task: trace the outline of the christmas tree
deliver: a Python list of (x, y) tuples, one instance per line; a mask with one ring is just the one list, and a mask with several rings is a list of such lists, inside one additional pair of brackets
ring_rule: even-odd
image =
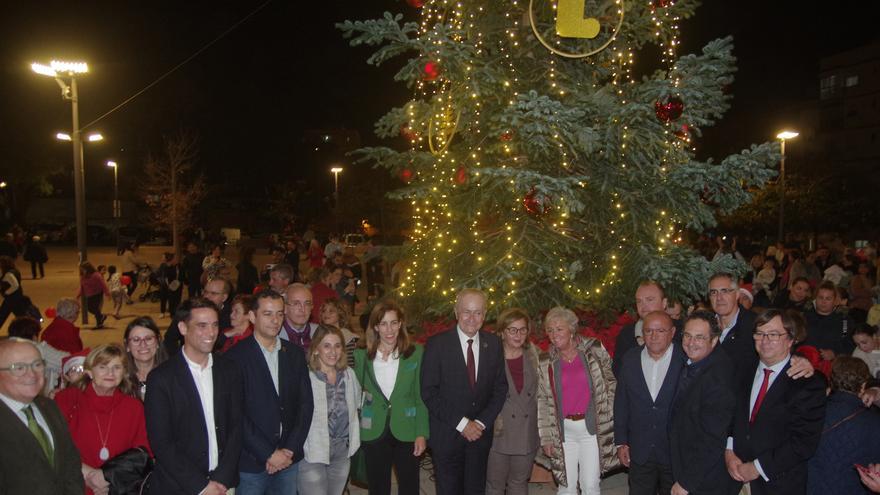
[[(405, 139), (407, 146), (366, 148), (358, 151), (359, 158), (391, 172), (403, 182), (393, 196), (412, 202), (412, 241), (405, 247), (403, 276), (397, 294), (415, 315), (449, 315), (458, 288), (479, 286), (490, 293), (491, 311), (519, 305), (536, 314), (554, 305), (616, 311), (629, 306), (639, 280), (652, 279), (663, 283), (669, 296), (687, 301), (704, 295), (708, 276), (717, 271), (739, 272), (744, 267), (728, 256), (712, 263), (682, 241), (715, 225), (717, 214), (727, 213), (750, 201), (750, 193), (776, 174), (771, 167), (779, 157), (776, 143), (764, 143), (718, 161), (697, 161), (693, 142), (728, 109), (735, 64), (732, 39), (713, 40), (697, 55), (677, 56), (679, 21), (692, 16), (697, 5), (694, 0), (578, 1), (406, 0), (420, 11), (420, 22), (402, 22), (403, 16), (386, 13), (382, 19), (338, 24), (351, 44), (377, 47), (367, 63), (378, 65), (397, 56), (411, 56), (394, 77), (414, 89), (411, 101), (388, 112), (375, 126), (379, 137)], [(661, 53), (642, 64), (658, 67), (654, 72), (637, 78), (637, 53)]]

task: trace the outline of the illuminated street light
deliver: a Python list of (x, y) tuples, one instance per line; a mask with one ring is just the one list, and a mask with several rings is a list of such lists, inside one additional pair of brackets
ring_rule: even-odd
[(93, 133), (88, 136), (87, 139), (90, 142), (94, 142), (101, 141), (105, 138), (99, 133)]
[[(74, 186), (78, 260), (80, 264), (87, 260), (87, 226), (84, 184), (83, 149), (83, 140), (79, 126), (77, 76), (89, 71), (85, 62), (73, 62), (53, 60), (48, 66), (40, 63), (33, 63), (30, 68), (36, 73), (44, 76), (53, 77), (61, 89), (63, 99), (70, 101), (72, 110), (72, 134), (68, 136), (73, 145)], [(88, 311), (81, 311), (83, 325), (88, 323)], [(81, 302), (81, 308), (87, 308), (85, 293), (83, 290)]]
[(784, 242), (784, 217), (785, 195), (785, 146), (786, 140), (795, 139), (799, 134), (798, 132), (789, 130), (784, 130), (780, 132), (776, 136), (781, 142), (780, 178), (779, 184), (780, 186), (780, 197), (779, 214), (777, 238), (778, 242)]
[(60, 140), (67, 141), (72, 141), (72, 139), (70, 135), (66, 133), (62, 133), (60, 132), (56, 134), (56, 138)]
[[(87, 141), (92, 142), (102, 141), (104, 138), (102, 134), (98, 133), (93, 133), (88, 135), (86, 139)], [(59, 140), (66, 141), (70, 142), (72, 139), (71, 135), (63, 132), (58, 132), (55, 137)]]

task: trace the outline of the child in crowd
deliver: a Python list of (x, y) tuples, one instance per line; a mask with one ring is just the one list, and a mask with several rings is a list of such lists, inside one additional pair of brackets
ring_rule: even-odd
[(108, 285), (110, 290), (111, 298), (113, 302), (113, 315), (117, 320), (121, 318), (120, 313), (126, 297), (126, 289), (123, 285), (121, 279), (121, 274), (117, 272), (117, 269), (115, 265), (110, 265), (107, 269), (108, 277)]

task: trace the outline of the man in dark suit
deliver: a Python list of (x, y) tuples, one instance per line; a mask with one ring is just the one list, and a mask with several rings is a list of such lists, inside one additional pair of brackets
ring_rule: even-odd
[(640, 283), (635, 294), (636, 309), (639, 319), (636, 323), (625, 325), (617, 335), (612, 366), (612, 370), (617, 378), (623, 357), (630, 349), (644, 346), (644, 336), (642, 330), (644, 322), (643, 320), (649, 313), (666, 309), (668, 302), (662, 287), (658, 282), (647, 280)]
[(506, 400), (507, 384), (503, 352), (500, 340), (496, 335), (481, 331), (487, 307), (487, 298), (483, 292), (475, 289), (464, 289), (457, 295), (455, 307), (457, 326), (432, 337), (427, 342), (421, 370), (421, 395), (429, 413), (430, 446), (433, 454), (438, 495), (485, 494), (487, 460), (492, 442), (493, 425)]
[(794, 381), (784, 372), (789, 368), (792, 344), (803, 339), (805, 333), (802, 324), (791, 314), (772, 309), (757, 317), (754, 341), (760, 361), (743, 380), (737, 392), (738, 403), (735, 411), (732, 436), (729, 440), (725, 456), (726, 467), (733, 481), (729, 494), (739, 493), (742, 483), (749, 483), (752, 495), (774, 494), (779, 495), (806, 493), (807, 462), (817, 448), (822, 433), (826, 398), (824, 381), (819, 374)]
[(721, 334), (719, 340), (721, 348), (727, 353), (737, 370), (750, 370), (757, 360), (752, 333), (754, 329), (755, 314), (738, 304), (739, 288), (736, 277), (728, 273), (716, 273), (709, 279), (708, 296), (710, 304), (718, 319), (721, 330)]
[(244, 389), (244, 412), (243, 447), (239, 467), (240, 483), (236, 491), (241, 495), (274, 493), (297, 494), (298, 463), (303, 457), (303, 445), (311, 423), (313, 408), (313, 396), (306, 362), (302, 351), (292, 343), (280, 339), (279, 335), (285, 312), (284, 301), (278, 292), (268, 289), (257, 294), (248, 316), (254, 327), (253, 334), (231, 349), (226, 356), (237, 363), (242, 373)]
[(183, 494), (215, 495), (224, 493), (238, 484), (238, 465), (242, 443), (242, 408), (243, 396), (240, 372), (235, 363), (221, 356), (215, 359), (211, 354), (219, 331), (217, 307), (207, 299), (195, 298), (184, 302), (178, 309), (180, 333), (184, 336), (184, 344), (180, 352), (152, 371), (148, 376), (145, 409), (147, 433), (156, 463), (146, 492), (156, 495)]
[(719, 481), (726, 479), (726, 469), (724, 461), (726, 442), (736, 402), (733, 385), (733, 366), (726, 352), (717, 346), (721, 330), (715, 315), (707, 311), (696, 311), (686, 318), (683, 334), (683, 348), (688, 358), (687, 364), (680, 374), (676, 398), (673, 405), (670, 432), (672, 470), (675, 483), (671, 491), (672, 495), (723, 495), (727, 493), (727, 484)]
[(7, 495), (25, 494), (34, 495), (81, 495), (84, 491), (84, 481), (82, 476), (80, 455), (73, 443), (65, 419), (53, 401), (39, 395), (45, 384), (45, 362), (36, 346), (31, 341), (15, 338), (0, 340), (0, 436), (3, 440), (3, 446), (0, 450), (0, 494)]
[(644, 321), (645, 348), (632, 348), (623, 358), (619, 372), (614, 405), (614, 434), (620, 460), (623, 465), (629, 468), (629, 486), (631, 495), (640, 495), (668, 494), (673, 484), (668, 433), (668, 422), (679, 378), (685, 359), (683, 351), (672, 343), (675, 327), (671, 318), (662, 310), (647, 314)]

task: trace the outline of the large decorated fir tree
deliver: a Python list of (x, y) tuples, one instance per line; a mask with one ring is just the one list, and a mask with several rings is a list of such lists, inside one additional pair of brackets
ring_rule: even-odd
[[(536, 313), (555, 305), (617, 311), (631, 302), (638, 281), (648, 278), (662, 282), (671, 296), (686, 300), (703, 295), (710, 273), (742, 269), (730, 256), (711, 263), (681, 240), (715, 225), (715, 214), (731, 211), (750, 200), (749, 190), (760, 187), (775, 174), (771, 166), (778, 158), (777, 144), (765, 143), (718, 161), (696, 161), (693, 141), (728, 108), (735, 63), (730, 39), (712, 41), (698, 55), (677, 56), (679, 20), (692, 16), (697, 4), (694, 0), (531, 0), (406, 0), (421, 11), (421, 22), (402, 22), (402, 16), (389, 14), (378, 20), (347, 22), (338, 25), (353, 44), (378, 47), (367, 62), (378, 65), (395, 56), (411, 56), (394, 78), (414, 88), (412, 100), (386, 114), (375, 126), (381, 138), (404, 138), (409, 146), (365, 148), (358, 152), (361, 159), (387, 169), (403, 183), (394, 195), (412, 202), (412, 238), (403, 255), (403, 274), (397, 294), (416, 315), (449, 314), (457, 289), (478, 286), (489, 292), (492, 310), (517, 305)], [(651, 65), (660, 68), (643, 77), (635, 73)], [(639, 63), (638, 53), (661, 53)]]

